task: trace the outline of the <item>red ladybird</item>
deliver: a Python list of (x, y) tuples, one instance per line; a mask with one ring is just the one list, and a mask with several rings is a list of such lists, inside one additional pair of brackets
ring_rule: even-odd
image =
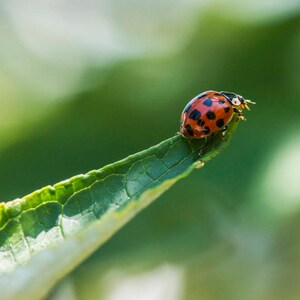
[(220, 92), (210, 90), (200, 94), (191, 100), (186, 106), (181, 115), (180, 130), (181, 134), (186, 137), (200, 139), (212, 135), (212, 134), (220, 131), (225, 132), (227, 125), (231, 120), (234, 114), (237, 113), (242, 120), (246, 120), (241, 111), (245, 108), (249, 110), (248, 103), (254, 104), (256, 103), (249, 100), (245, 100), (242, 96), (231, 92), (226, 92), (222, 91)]

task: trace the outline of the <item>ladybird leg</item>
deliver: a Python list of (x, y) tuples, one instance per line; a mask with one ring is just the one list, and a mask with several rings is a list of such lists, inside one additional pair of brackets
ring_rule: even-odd
[(208, 141), (206, 137), (206, 140), (202, 147), (201, 147), (199, 152), (199, 156), (202, 156), (204, 153), (209, 141)]
[(206, 137), (206, 140), (202, 147), (201, 147), (199, 152), (199, 156), (202, 156), (204, 154), (207, 147), (213, 139), (213, 138), (215, 135), (215, 133), (213, 134), (208, 137)]
[(242, 113), (242, 111), (236, 108), (233, 108), (234, 112), (238, 113), (240, 116)]
[(235, 111), (238, 115), (240, 120), (241, 119), (242, 121), (246, 121), (246, 118), (242, 115), (242, 111), (236, 108), (234, 108), (234, 113)]
[(227, 139), (225, 135), (226, 131), (228, 128), (227, 124), (221, 131), (222, 137), (226, 142), (227, 140)]

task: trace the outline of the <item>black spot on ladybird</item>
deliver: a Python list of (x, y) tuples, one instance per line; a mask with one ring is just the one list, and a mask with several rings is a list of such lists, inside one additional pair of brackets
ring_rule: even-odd
[(201, 119), (200, 118), (197, 122), (198, 125), (201, 126), (201, 127), (205, 125), (205, 121)]
[(224, 120), (222, 119), (218, 119), (216, 123), (219, 128), (222, 128), (224, 125)]
[(230, 111), (230, 107), (225, 107), (227, 108), (224, 108), (225, 113), (228, 113)]
[(190, 109), (192, 105), (193, 104), (189, 104), (185, 107), (184, 112), (185, 113), (187, 113)]
[(206, 96), (206, 93), (200, 93), (202, 94), (198, 95), (197, 99), (200, 99)]
[(189, 114), (190, 119), (197, 120), (201, 117), (201, 112), (196, 109), (194, 109), (190, 114), (190, 116)]
[(209, 107), (212, 106), (213, 102), (210, 98), (207, 98), (207, 99), (203, 101), (203, 103), (204, 105)]
[(188, 124), (185, 126), (185, 130), (189, 133), (189, 135), (193, 136), (194, 134), (192, 127)]
[(205, 126), (202, 130), (202, 131), (204, 134), (208, 134), (210, 132), (210, 128), (207, 126)]
[(206, 113), (206, 117), (210, 120), (214, 120), (216, 117), (215, 113), (210, 110)]

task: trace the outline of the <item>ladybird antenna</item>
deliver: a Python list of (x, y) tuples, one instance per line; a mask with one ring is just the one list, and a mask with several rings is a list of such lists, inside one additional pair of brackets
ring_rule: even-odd
[(251, 104), (255, 104), (257, 103), (250, 100), (244, 100), (245, 102), (244, 107), (245, 105), (246, 109), (250, 111), (251, 110), (249, 106), (248, 107), (248, 103)]
[(252, 104), (256, 104), (257, 103), (250, 100), (245, 100), (245, 102)]

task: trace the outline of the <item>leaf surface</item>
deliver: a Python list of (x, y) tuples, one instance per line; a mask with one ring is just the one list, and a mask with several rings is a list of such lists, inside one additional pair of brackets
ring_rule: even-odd
[(155, 146), (130, 156), (125, 159), (96, 170), (91, 171), (84, 175), (79, 175), (57, 184), (40, 189), (22, 198), (5, 203), (0, 203), (0, 281), (1, 299), (38, 299), (44, 297), (57, 281), (68, 273), (106, 241), (140, 211), (148, 205), (180, 179), (190, 174), (195, 167), (201, 167), (208, 161), (217, 155), (227, 146), (238, 123), (237, 117), (233, 118), (226, 133), (226, 141), (219, 133), (209, 139), (200, 158), (199, 151), (207, 141), (186, 139), (178, 135), (166, 140)]

